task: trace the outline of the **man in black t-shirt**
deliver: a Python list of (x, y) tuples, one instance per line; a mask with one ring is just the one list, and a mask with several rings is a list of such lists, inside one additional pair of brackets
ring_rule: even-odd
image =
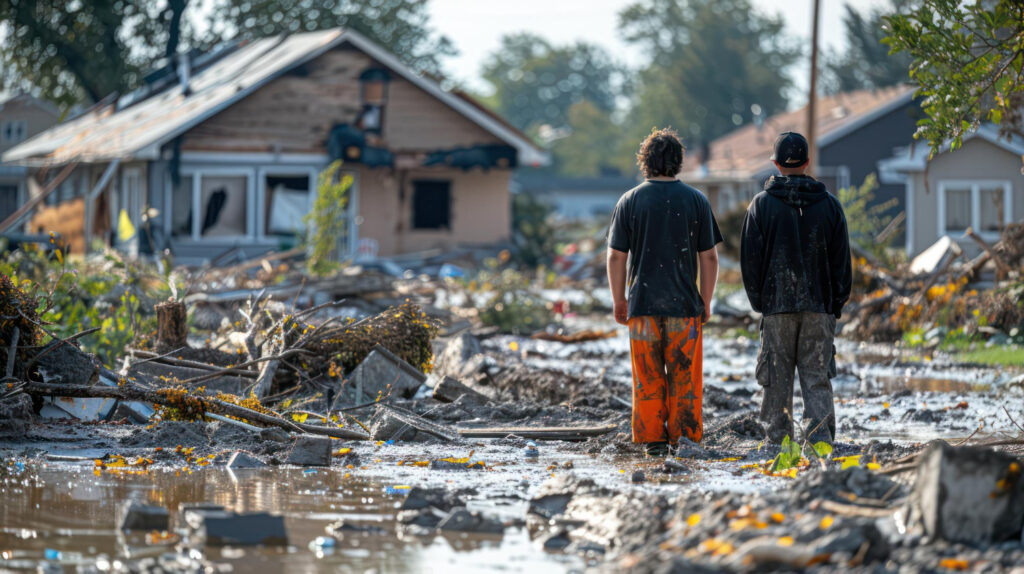
[(608, 273), (616, 321), (629, 327), (633, 378), (633, 407), (632, 420), (633, 442), (644, 443), (648, 455), (665, 456), (682, 435), (695, 442), (702, 439), (702, 325), (710, 317), (710, 306), (718, 274), (717, 244), (722, 238), (708, 201), (702, 193), (676, 179), (682, 167), (683, 147), (674, 130), (664, 129), (654, 131), (643, 141), (636, 162), (647, 180), (622, 196), (615, 207), (609, 232)]

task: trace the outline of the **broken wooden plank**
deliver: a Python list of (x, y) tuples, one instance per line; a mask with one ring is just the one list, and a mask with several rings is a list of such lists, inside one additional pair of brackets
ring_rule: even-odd
[(451, 403), (463, 398), (467, 403), (476, 405), (485, 404), (490, 401), (488, 397), (474, 390), (452, 377), (444, 376), (435, 386), (431, 397), (441, 402)]
[(502, 438), (512, 435), (528, 439), (541, 440), (584, 440), (590, 437), (603, 435), (617, 430), (618, 425), (612, 425), (585, 427), (503, 427), (469, 428), (456, 429), (460, 436), (464, 438)]

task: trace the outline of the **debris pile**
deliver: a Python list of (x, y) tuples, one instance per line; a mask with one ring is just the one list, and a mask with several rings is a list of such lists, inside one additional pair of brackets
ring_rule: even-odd
[[(1024, 223), (1008, 224), (996, 245), (991, 245), (982, 237), (968, 228), (962, 243), (946, 235), (906, 265), (888, 265), (855, 247), (855, 274), (860, 287), (855, 289), (854, 301), (846, 309), (842, 334), (860, 339), (879, 342), (907, 341), (912, 344), (937, 345), (952, 339), (990, 341), (993, 345), (1024, 344), (1024, 308), (1019, 304), (1024, 294)], [(969, 258), (968, 251), (977, 251), (977, 255)]]

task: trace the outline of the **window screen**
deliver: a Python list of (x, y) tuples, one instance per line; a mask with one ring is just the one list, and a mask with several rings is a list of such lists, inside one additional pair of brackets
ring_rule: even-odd
[(413, 182), (413, 229), (450, 229), (451, 200), (450, 181), (434, 180), (418, 180)]
[(945, 189), (945, 227), (947, 232), (962, 231), (966, 230), (971, 224), (972, 219), (971, 206), (971, 190), (969, 189)]
[(980, 228), (982, 232), (999, 232), (1002, 228), (1005, 219), (1004, 214), (1004, 191), (1002, 187), (994, 188), (988, 188), (982, 187), (980, 190)]
[(295, 175), (283, 176), (267, 175), (265, 180), (264, 223), (265, 235), (294, 236), (298, 234), (303, 226), (303, 218), (309, 211), (309, 176), (303, 175)]

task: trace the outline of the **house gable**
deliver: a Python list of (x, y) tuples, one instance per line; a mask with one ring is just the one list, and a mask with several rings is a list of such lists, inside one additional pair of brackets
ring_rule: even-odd
[[(332, 126), (339, 124), (354, 124), (362, 109), (359, 77), (362, 71), (382, 65), (349, 43), (329, 51), (274, 80), (190, 130), (183, 136), (182, 149), (188, 151), (274, 152), (326, 154), (326, 141)], [(386, 146), (394, 152), (413, 151), (430, 151), (461, 146), (503, 143), (499, 139), (444, 103), (397, 74), (392, 74), (388, 90), (389, 95), (384, 114), (384, 138)]]

